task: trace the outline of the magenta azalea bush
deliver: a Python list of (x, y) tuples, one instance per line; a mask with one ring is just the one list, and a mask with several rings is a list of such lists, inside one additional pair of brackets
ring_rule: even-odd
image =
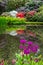
[(34, 44), (36, 43), (32, 41), (28, 41), (24, 39), (20, 39), (20, 46), (19, 47), (24, 53), (24, 54), (28, 55), (26, 54), (36, 53), (37, 52), (39, 48), (38, 44)]

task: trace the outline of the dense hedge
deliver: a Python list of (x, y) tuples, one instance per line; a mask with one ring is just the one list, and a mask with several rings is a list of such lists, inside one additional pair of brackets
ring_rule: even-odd
[(43, 23), (43, 22), (40, 22), (36, 21), (38, 22), (32, 21), (34, 22), (30, 21), (32, 22), (28, 21), (28, 23), (25, 18), (19, 18), (7, 17), (0, 17), (0, 26), (2, 24), (3, 25), (7, 25), (5, 24), (9, 25), (7, 24), (12, 25), (18, 24), (16, 25), (20, 24), (24, 25), (22, 24), (38, 24), (36, 23), (40, 24)]
[(0, 17), (0, 34), (4, 34), (6, 30), (7, 23), (5, 22), (7, 22), (5, 17)]

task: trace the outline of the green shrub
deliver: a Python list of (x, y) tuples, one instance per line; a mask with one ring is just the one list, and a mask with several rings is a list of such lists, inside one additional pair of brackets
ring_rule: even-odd
[(15, 9), (19, 7), (24, 6), (25, 1), (23, 0), (8, 0), (7, 5), (7, 11), (15, 10)]
[[(43, 61), (41, 59), (40, 61), (38, 57), (40, 56), (36, 57), (36, 58), (33, 56), (27, 55), (21, 56), (20, 54), (16, 54), (17, 61), (16, 61), (15, 65), (43, 65)], [(35, 59), (38, 59), (37, 63), (35, 60)], [(32, 60), (31, 58), (32, 56)]]
[(11, 25), (16, 25), (17, 24), (18, 25), (25, 24), (26, 20), (24, 18), (20, 19), (22, 18), (19, 18), (7, 17), (0, 17), (0, 34), (4, 34), (6, 32), (6, 28), (10, 26), (10, 25), (13, 26)]
[(43, 5), (39, 7), (38, 10), (39, 12), (43, 10)]
[[(0, 34), (4, 34), (6, 32), (7, 27), (10, 27), (11, 26), (12, 27), (13, 25), (25, 25), (26, 24), (30, 25), (30, 24), (33, 25), (36, 24), (36, 23), (34, 23), (34, 20), (35, 22), (43, 22), (43, 14), (42, 14), (43, 12), (40, 12), (40, 14), (37, 13), (37, 14), (34, 15), (30, 20), (30, 22), (26, 22), (26, 19), (25, 18), (13, 18), (13, 17), (0, 17)], [(39, 24), (40, 25), (41, 23)], [(28, 20), (29, 21), (29, 19)], [(40, 15), (40, 16), (39, 16)], [(33, 22), (33, 23), (32, 23)], [(38, 24), (38, 23), (37, 23)]]
[(29, 15), (26, 16), (27, 20), (28, 21), (32, 22), (30, 21), (34, 22), (32, 21), (37, 22), (43, 22), (43, 10), (39, 12), (37, 12), (33, 15), (35, 16), (30, 16), (29, 18)]
[(43, 22), (43, 11), (41, 11), (37, 13), (32, 17), (32, 21), (34, 21)]
[(0, 17), (0, 34), (4, 34), (6, 30), (6, 27), (7, 23), (6, 25), (7, 19), (6, 21), (5, 17)]
[(24, 24), (26, 21), (26, 19), (24, 18), (19, 18), (7, 17), (7, 24), (10, 25), (20, 24)]
[(36, 2), (38, 1), (35, 2), (34, 0), (29, 0), (26, 4), (25, 2), (25, 6), (26, 6), (31, 10), (38, 9), (43, 3), (40, 1)]
[(31, 11), (26, 14), (26, 18), (28, 21), (32, 21), (32, 17), (36, 14), (36, 11), (32, 10), (34, 11)]

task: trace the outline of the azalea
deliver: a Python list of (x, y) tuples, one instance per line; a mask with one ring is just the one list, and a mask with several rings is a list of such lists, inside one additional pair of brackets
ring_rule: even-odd
[(24, 12), (19, 12), (19, 14), (18, 12), (16, 16), (20, 18), (24, 18)]
[(26, 42), (29, 44), (27, 45), (32, 45), (34, 43), (31, 41)]
[(26, 40), (24, 39), (20, 39), (20, 43), (22, 44), (26, 43)]
[(24, 49), (24, 54), (27, 54), (25, 55), (30, 54), (31, 50), (32, 49)]
[(24, 39), (20, 39), (20, 47), (19, 48), (24, 51), (24, 55), (25, 53), (26, 55), (32, 53), (36, 53), (38, 51), (39, 47), (36, 43), (35, 45), (35, 42), (31, 41), (28, 41)]
[(19, 47), (21, 49), (23, 49), (23, 45), (21, 43)]
[(29, 15), (33, 16), (33, 15), (37, 12), (33, 10), (33, 11), (28, 12)]

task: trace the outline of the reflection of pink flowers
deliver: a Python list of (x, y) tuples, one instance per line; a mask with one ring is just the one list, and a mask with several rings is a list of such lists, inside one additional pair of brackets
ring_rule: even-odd
[(36, 34), (33, 32), (29, 31), (29, 35), (33, 37), (36, 37)]
[(29, 36), (36, 37), (36, 33), (35, 33), (30, 30), (28, 30), (28, 32)]

